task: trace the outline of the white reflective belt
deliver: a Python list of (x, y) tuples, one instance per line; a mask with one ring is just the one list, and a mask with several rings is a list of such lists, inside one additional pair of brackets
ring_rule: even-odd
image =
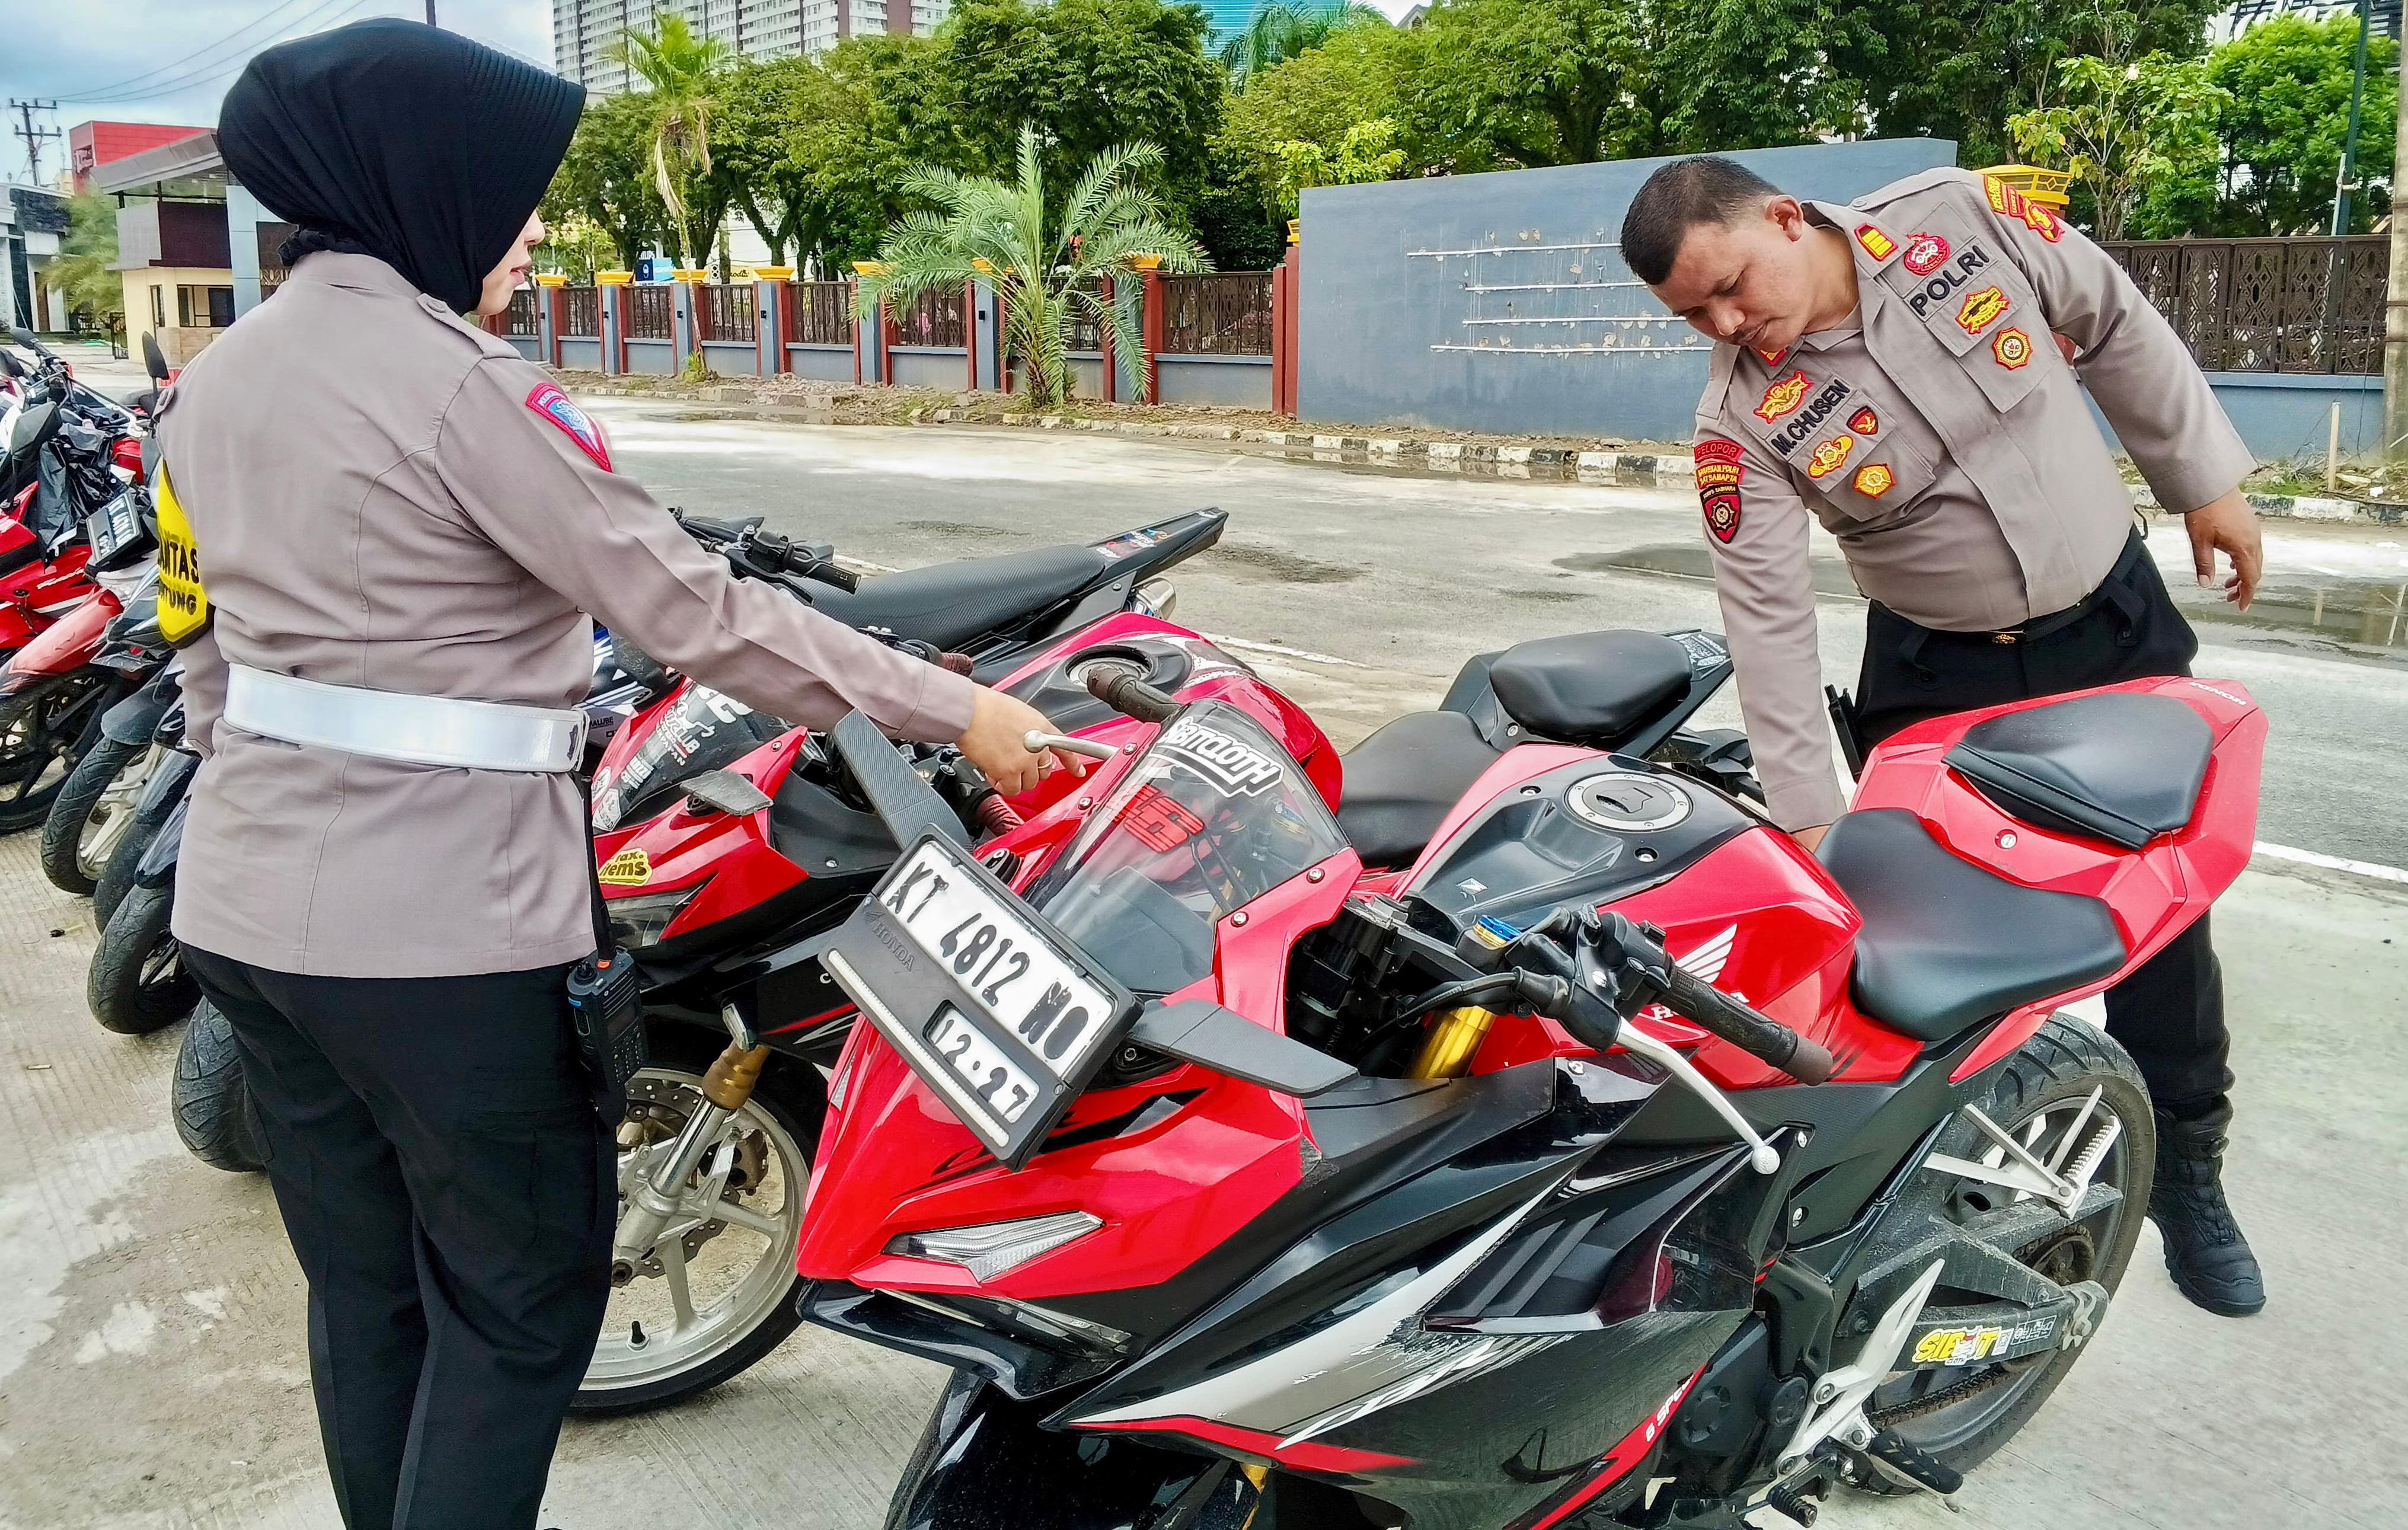
[(587, 721), (583, 712), (455, 698), (422, 696), (322, 683), (231, 664), (222, 719), (232, 726), (261, 736), (414, 765), (523, 772), (566, 772), (581, 762)]

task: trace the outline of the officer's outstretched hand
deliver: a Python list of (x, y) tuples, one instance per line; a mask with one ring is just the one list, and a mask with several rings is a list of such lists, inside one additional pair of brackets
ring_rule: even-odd
[(2233, 572), (2223, 583), (2226, 598), (2243, 611), (2247, 610), (2262, 577), (2263, 554), (2261, 528), (2256, 512), (2237, 487), (2225, 495), (2185, 515), (2185, 522), (2192, 547), (2199, 586), (2209, 589), (2215, 588), (2215, 554), (2220, 549), (2231, 562)]
[(1016, 698), (982, 686), (976, 688), (971, 722), (956, 742), (961, 751), (1000, 794), (1010, 797), (1029, 791), (1055, 768), (1068, 768), (1080, 776), (1085, 773), (1085, 761), (1075, 756), (1058, 755), (1052, 751), (1030, 752), (1024, 740), (1030, 732), (1053, 734), (1054, 725), (1040, 712)]

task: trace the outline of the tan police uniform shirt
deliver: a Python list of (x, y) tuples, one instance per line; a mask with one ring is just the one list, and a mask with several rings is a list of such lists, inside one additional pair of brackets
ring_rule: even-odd
[(422, 767), (253, 736), (222, 721), (228, 661), (334, 685), (567, 708), (586, 695), (594, 665), (589, 611), (663, 662), (783, 719), (827, 726), (856, 707), (893, 733), (931, 741), (959, 736), (971, 714), (970, 682), (868, 639), (766, 584), (741, 581), (692, 541), (634, 479), (611, 469), (607, 440), (541, 370), (368, 256), (319, 252), (195, 360), (168, 396), (158, 429), (169, 477), (196, 538), (214, 624), (185, 654), (189, 736), (206, 751), (182, 845), (173, 929), (193, 946), (277, 971), (350, 977), (434, 977), (530, 969), (580, 959), (593, 950), (589, 852), (578, 783), (568, 775)]
[[(1707, 536), (1754, 758), (1776, 822), (1792, 829), (1831, 822), (1846, 807), (1831, 759), (1817, 643), (1807, 512), (1835, 535), (1860, 591), (1914, 622), (1943, 631), (1997, 631), (2071, 607), (2109, 575), (2133, 526), (2131, 501), (2083, 396), (2085, 383), (2164, 507), (2192, 510), (2233, 489), (2254, 463), (2180, 339), (2123, 272), (2076, 229), (1995, 179), (1942, 168), (1896, 182), (1851, 205), (1806, 203), (1809, 219), (1846, 235), (1859, 281), (1859, 307), (1842, 326), (1809, 335), (1780, 356), (1719, 344), (1698, 413), (1697, 472)], [(2051, 332), (2073, 341), (2079, 362), (2069, 365)]]

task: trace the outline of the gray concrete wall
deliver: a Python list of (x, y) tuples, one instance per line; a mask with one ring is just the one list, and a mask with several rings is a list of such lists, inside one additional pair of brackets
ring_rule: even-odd
[(1161, 404), (1204, 404), (1266, 410), (1272, 408), (1271, 361), (1270, 357), (1182, 356), (1164, 354), (1155, 357)]
[[(2371, 458), (2380, 450), (2382, 423), (2382, 378), (2210, 371), (2206, 374), (2216, 397), (2259, 464), (2302, 463), (2319, 468), (2326, 455), (2332, 404), (2341, 405), (2339, 452), (2343, 459)], [(2112, 427), (2094, 401), (2091, 412), (2115, 450), (2124, 450)]]
[(597, 371), (601, 369), (601, 348), (598, 339), (564, 336), (561, 341), (561, 365), (566, 369)]
[(257, 236), (258, 225), (278, 221), (256, 198), (239, 184), (229, 184), (226, 189), (225, 213), (228, 228), (229, 249), (236, 318), (257, 307), (263, 296)]
[(627, 371), (632, 374), (673, 376), (677, 368), (673, 343), (667, 340), (632, 339), (626, 340)]
[(540, 339), (535, 336), (502, 336), (505, 340), (525, 359), (536, 362), (543, 360)]
[(810, 344), (796, 344), (787, 346), (787, 364), (789, 370), (799, 376), (821, 380), (851, 382), (854, 380), (855, 354), (852, 347), (832, 347)]
[[(1618, 228), (1632, 194), (1662, 160), (1643, 160), (1307, 190), (1303, 194), (1303, 269), (1298, 318), (1298, 412), (1301, 420), (1517, 433), (1686, 439), (1706, 375), (1709, 343), (1659, 307), (1618, 257)], [(1735, 156), (1788, 191), (1816, 199), (1846, 201), (1904, 176), (1956, 162), (1954, 143), (1933, 138), (1751, 150)]]
[(724, 376), (759, 376), (760, 362), (758, 345), (749, 342), (706, 342), (702, 347), (708, 367), (713, 372)]
[(958, 348), (906, 348), (898, 346), (892, 350), (893, 374), (890, 379), (895, 385), (962, 390), (968, 385), (968, 351)]
[(1068, 356), (1074, 396), (1088, 399), (1101, 399), (1104, 392), (1104, 371), (1100, 352), (1071, 352)]

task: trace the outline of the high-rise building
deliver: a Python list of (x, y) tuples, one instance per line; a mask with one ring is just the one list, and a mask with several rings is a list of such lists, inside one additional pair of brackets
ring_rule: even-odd
[(600, 94), (630, 89), (630, 71), (607, 56), (609, 48), (630, 26), (643, 27), (657, 15), (681, 14), (698, 35), (720, 41), (740, 59), (765, 61), (802, 53), (820, 57), (846, 37), (890, 32), (926, 35), (946, 18), (951, 0), (553, 0), (555, 71)]

